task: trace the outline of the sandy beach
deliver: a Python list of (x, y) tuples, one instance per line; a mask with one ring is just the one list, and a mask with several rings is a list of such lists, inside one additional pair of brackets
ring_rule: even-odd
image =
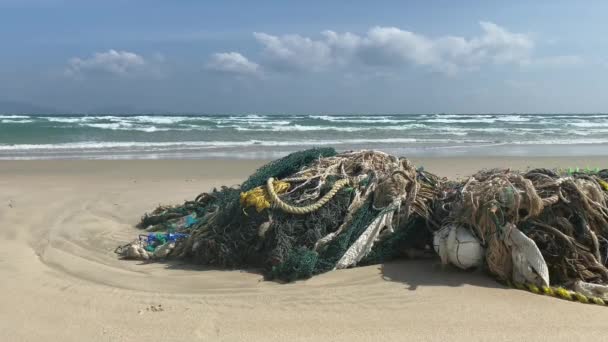
[[(503, 287), (484, 274), (442, 267), (437, 260), (416, 261), (404, 260), (378, 265), (331, 272), (307, 280), (285, 285), (263, 281), (261, 275), (248, 270), (211, 270), (184, 263), (150, 263), (118, 260), (113, 252), (116, 246), (132, 240), (139, 232), (134, 226), (143, 213), (158, 205), (179, 203), (215, 186), (238, 184), (264, 161), (214, 160), (52, 161), (0, 161), (0, 329), (3, 341), (295, 341), (321, 340), (342, 341), (489, 341), (544, 341), (603, 340), (608, 332), (604, 316), (608, 311), (605, 307), (568, 302)], [(608, 167), (608, 157), (544, 158), (468, 158), (414, 159), (416, 164), (442, 176), (461, 177), (485, 167)], [(570, 324), (571, 317), (576, 317), (576, 324)]]

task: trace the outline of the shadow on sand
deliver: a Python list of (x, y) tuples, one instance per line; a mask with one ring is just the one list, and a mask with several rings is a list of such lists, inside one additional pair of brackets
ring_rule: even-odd
[[(450, 265), (442, 265), (438, 259), (398, 259), (393, 261), (382, 264), (366, 266), (369, 267), (375, 267), (379, 269), (381, 278), (386, 281), (396, 282), (404, 284), (408, 290), (414, 291), (420, 286), (439, 286), (458, 287), (464, 285), (470, 285), (491, 288), (507, 288), (499, 283), (486, 273), (480, 270), (468, 271), (462, 270)], [(162, 262), (168, 270), (199, 271), (220, 271), (237, 272), (258, 275), (263, 278), (264, 270), (254, 268), (246, 269), (238, 268), (234, 269), (199, 265), (188, 261), (180, 260), (164, 260)], [(142, 262), (139, 264), (156, 263), (160, 261), (151, 261), (149, 262)], [(278, 283), (283, 283), (285, 282), (274, 280)]]
[(440, 261), (436, 259), (415, 260), (413, 259), (403, 259), (379, 265), (382, 278), (387, 281), (399, 282), (405, 284), (408, 290), (415, 290), (420, 286), (445, 286), (456, 287), (464, 285), (469, 285), (492, 288), (506, 288), (494, 280), (488, 275), (479, 270), (471, 271), (464, 271), (449, 265), (441, 265)]
[(199, 264), (186, 260), (181, 260), (165, 259), (161, 260), (139, 261), (139, 265), (155, 264), (162, 263), (167, 270), (194, 271), (206, 271), (229, 272), (236, 272), (252, 274), (257, 275), (263, 277), (263, 270), (261, 269), (251, 268), (247, 269), (241, 268), (226, 268), (203, 265)]

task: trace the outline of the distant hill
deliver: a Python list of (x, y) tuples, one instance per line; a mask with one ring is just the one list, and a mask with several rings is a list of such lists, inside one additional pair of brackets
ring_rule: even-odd
[(35, 105), (35, 104), (13, 101), (0, 101), (0, 114), (21, 114), (25, 115), (32, 114), (66, 114), (69, 112), (59, 110), (55, 108)]

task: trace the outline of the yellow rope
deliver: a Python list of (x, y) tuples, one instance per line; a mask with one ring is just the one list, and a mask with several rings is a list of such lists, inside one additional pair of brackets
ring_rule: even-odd
[(316, 202), (310, 205), (301, 207), (293, 206), (286, 203), (281, 200), (278, 196), (273, 186), (274, 178), (268, 178), (266, 189), (270, 197), (272, 203), (278, 208), (285, 212), (293, 214), (301, 215), (310, 213), (315, 211), (319, 209), (333, 198), (337, 193), (340, 190), (345, 186), (349, 184), (349, 179), (341, 179), (335, 182), (331, 190), (327, 193), (320, 199)]
[(508, 285), (515, 288), (531, 292), (537, 294), (545, 295), (570, 301), (575, 301), (586, 304), (592, 304), (601, 305), (605, 306), (608, 305), (602, 298), (596, 297), (589, 297), (579, 292), (574, 291), (566, 289), (562, 287), (549, 287), (545, 286), (539, 287), (533, 284), (513, 283), (509, 282)]
[[(240, 194), (240, 203), (243, 208), (254, 206), (258, 212), (260, 212), (267, 208), (269, 208), (271, 203), (271, 199), (266, 189), (260, 186), (255, 188), (251, 190)], [(288, 182), (280, 181), (275, 181), (272, 185), (273, 191), (280, 194), (286, 192), (290, 188), (290, 184)]]
[(286, 192), (290, 187), (289, 182), (298, 182), (308, 180), (302, 177), (300, 178), (294, 178), (277, 181), (272, 178), (268, 179), (266, 187), (257, 187), (249, 191), (240, 194), (240, 203), (243, 208), (254, 206), (258, 212), (260, 212), (270, 207), (271, 203), (276, 205), (280, 209), (288, 213), (295, 214), (305, 214), (316, 211), (328, 202), (345, 186), (349, 184), (348, 179), (342, 179), (335, 182), (331, 190), (316, 202), (310, 205), (302, 207), (293, 206), (286, 203), (281, 200), (278, 195)]
[(600, 184), (603, 189), (603, 190), (608, 191), (608, 183), (605, 181), (598, 178), (596, 178), (596, 181)]

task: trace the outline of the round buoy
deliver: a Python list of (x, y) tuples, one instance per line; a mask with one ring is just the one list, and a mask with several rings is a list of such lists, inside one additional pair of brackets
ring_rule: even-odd
[(434, 234), (434, 242), (433, 240), (434, 249), (441, 258), (443, 262), (449, 262), (455, 266), (465, 270), (481, 266), (483, 261), (484, 253), (484, 249), (474, 235), (467, 229), (461, 226), (449, 225)]

